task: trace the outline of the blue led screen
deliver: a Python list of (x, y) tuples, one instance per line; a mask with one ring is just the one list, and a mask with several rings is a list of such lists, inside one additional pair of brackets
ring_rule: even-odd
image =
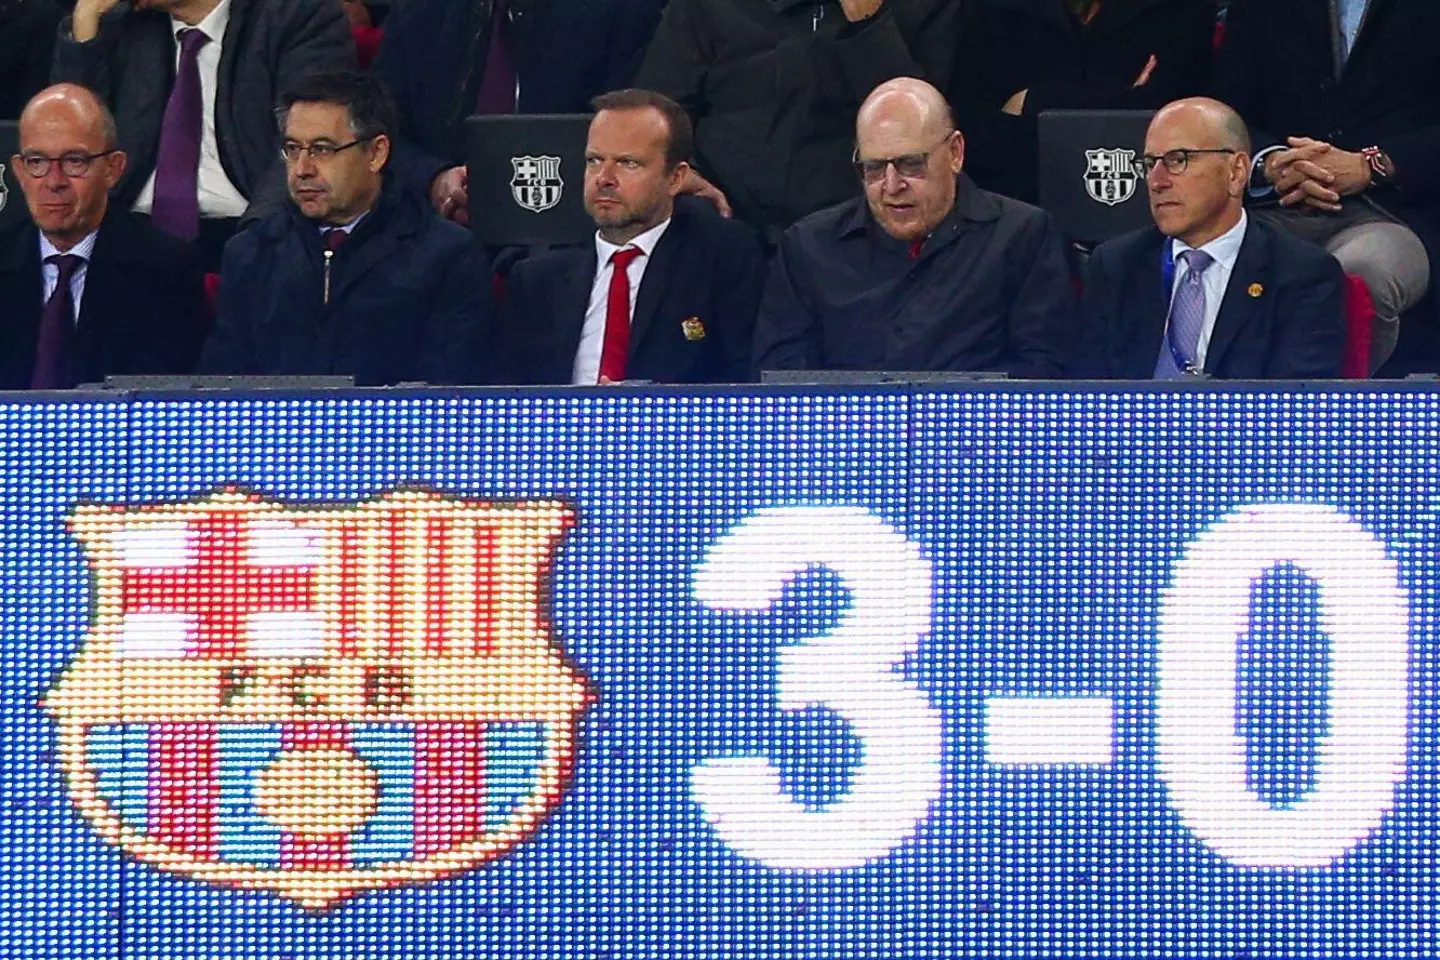
[(0, 406), (0, 616), (5, 635), (0, 707), (0, 955), (20, 958), (407, 958), (493, 958), (1434, 957), (1437, 718), (1433, 698), (1440, 394), (1411, 390), (1080, 390), (986, 387), (959, 391), (404, 393), (10, 402)]

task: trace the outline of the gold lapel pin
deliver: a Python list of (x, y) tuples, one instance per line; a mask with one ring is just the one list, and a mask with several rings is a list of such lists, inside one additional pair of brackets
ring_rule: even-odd
[(1262, 296), (1264, 292), (1264, 286), (1259, 283), (1252, 283), (1248, 288), (1248, 295), (1252, 298), (1258, 298)]
[(686, 340), (692, 342), (704, 340), (706, 336), (706, 330), (704, 325), (698, 317), (690, 317), (682, 321), (682, 331)]

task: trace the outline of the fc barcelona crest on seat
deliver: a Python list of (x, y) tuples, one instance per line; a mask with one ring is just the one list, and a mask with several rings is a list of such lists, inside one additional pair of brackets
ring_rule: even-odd
[(1129, 200), (1135, 195), (1140, 179), (1136, 150), (1131, 149), (1086, 149), (1087, 165), (1085, 180), (1087, 194), (1094, 200), (1109, 206), (1117, 206)]
[(563, 194), (564, 184), (560, 171), (561, 158), (553, 156), (527, 156), (512, 157), (513, 174), (511, 183), (512, 195), (519, 206), (534, 213), (541, 213), (554, 207), (559, 203)]
[(572, 509), (559, 502), (491, 503), (407, 489), (351, 505), (291, 507), (227, 489), (195, 502), (134, 507), (85, 506), (77, 510), (70, 526), (85, 548), (93, 573), (93, 618), (84, 646), (45, 699), (60, 728), (59, 751), (71, 796), (83, 817), (108, 840), (158, 870), (237, 888), (269, 890), (315, 910), (354, 894), (450, 877), (502, 856), (529, 837), (561, 799), (573, 768), (576, 726), (591, 698), (589, 684), (556, 647), (543, 607), (553, 550), (573, 522)]

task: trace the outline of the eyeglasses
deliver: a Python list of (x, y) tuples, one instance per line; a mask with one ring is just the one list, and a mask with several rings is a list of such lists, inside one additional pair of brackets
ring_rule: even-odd
[(301, 154), (307, 154), (313, 162), (322, 163), (330, 160), (339, 153), (361, 144), (370, 142), (375, 137), (357, 138), (357, 139), (342, 145), (334, 145), (322, 142), (305, 145), (294, 142), (285, 142), (280, 149), (281, 156), (286, 163), (291, 164), (297, 162)]
[(92, 154), (68, 153), (58, 157), (51, 157), (36, 153), (27, 153), (18, 155), (14, 158), (30, 177), (39, 179), (48, 175), (53, 165), (58, 163), (63, 174), (68, 177), (79, 178), (86, 176), (95, 160), (116, 153), (119, 149), (111, 149), (106, 151)]
[(1170, 175), (1178, 175), (1186, 172), (1191, 156), (1209, 154), (1234, 154), (1240, 152), (1233, 149), (1221, 148), (1191, 149), (1186, 148), (1172, 150), (1160, 155), (1144, 155), (1138, 162), (1141, 171), (1148, 178), (1158, 166), (1162, 164)]
[(953, 131), (942, 140), (924, 152), (893, 157), (861, 160), (857, 149), (852, 157), (852, 162), (862, 180), (868, 184), (875, 184), (883, 181), (890, 166), (894, 166), (898, 177), (905, 179), (924, 179), (929, 175), (928, 163), (931, 156), (938, 148), (950, 142), (954, 134)]

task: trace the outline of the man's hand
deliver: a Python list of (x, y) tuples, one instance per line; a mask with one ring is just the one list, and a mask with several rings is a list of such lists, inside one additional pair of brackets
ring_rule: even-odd
[(856, 22), (870, 18), (878, 12), (886, 0), (840, 0), (845, 19), (850, 22)]
[(1013, 94), (1002, 107), (1002, 112), (1015, 116), (1021, 116), (1023, 113), (1028, 93), (1028, 88)]
[(683, 194), (695, 196), (708, 201), (714, 205), (721, 216), (728, 218), (733, 217), (733, 212), (723, 192), (696, 171), (692, 166), (687, 172), (684, 180), (681, 184), (679, 192)]
[(440, 216), (463, 226), (468, 224), (468, 169), (463, 166), (456, 166), (448, 169), (436, 176), (431, 185), (430, 198), (433, 206)]
[(342, 0), (343, 8), (352, 27), (372, 27), (372, 19), (368, 9), (361, 0)]
[(1330, 212), (1340, 211), (1342, 198), (1360, 194), (1372, 186), (1372, 174), (1368, 161), (1363, 155), (1337, 149), (1327, 142), (1301, 137), (1292, 137), (1287, 140), (1288, 148), (1271, 154), (1265, 159), (1264, 174), (1280, 196), (1282, 205), (1289, 207), (1303, 205)]
[(1154, 72), (1158, 65), (1158, 59), (1155, 54), (1151, 54), (1142, 70), (1132, 85), (1132, 89), (1142, 87), (1148, 84)]
[(78, 0), (72, 14), (72, 36), (75, 41), (83, 43), (92, 40), (98, 35), (100, 19), (116, 6), (121, 0)]

